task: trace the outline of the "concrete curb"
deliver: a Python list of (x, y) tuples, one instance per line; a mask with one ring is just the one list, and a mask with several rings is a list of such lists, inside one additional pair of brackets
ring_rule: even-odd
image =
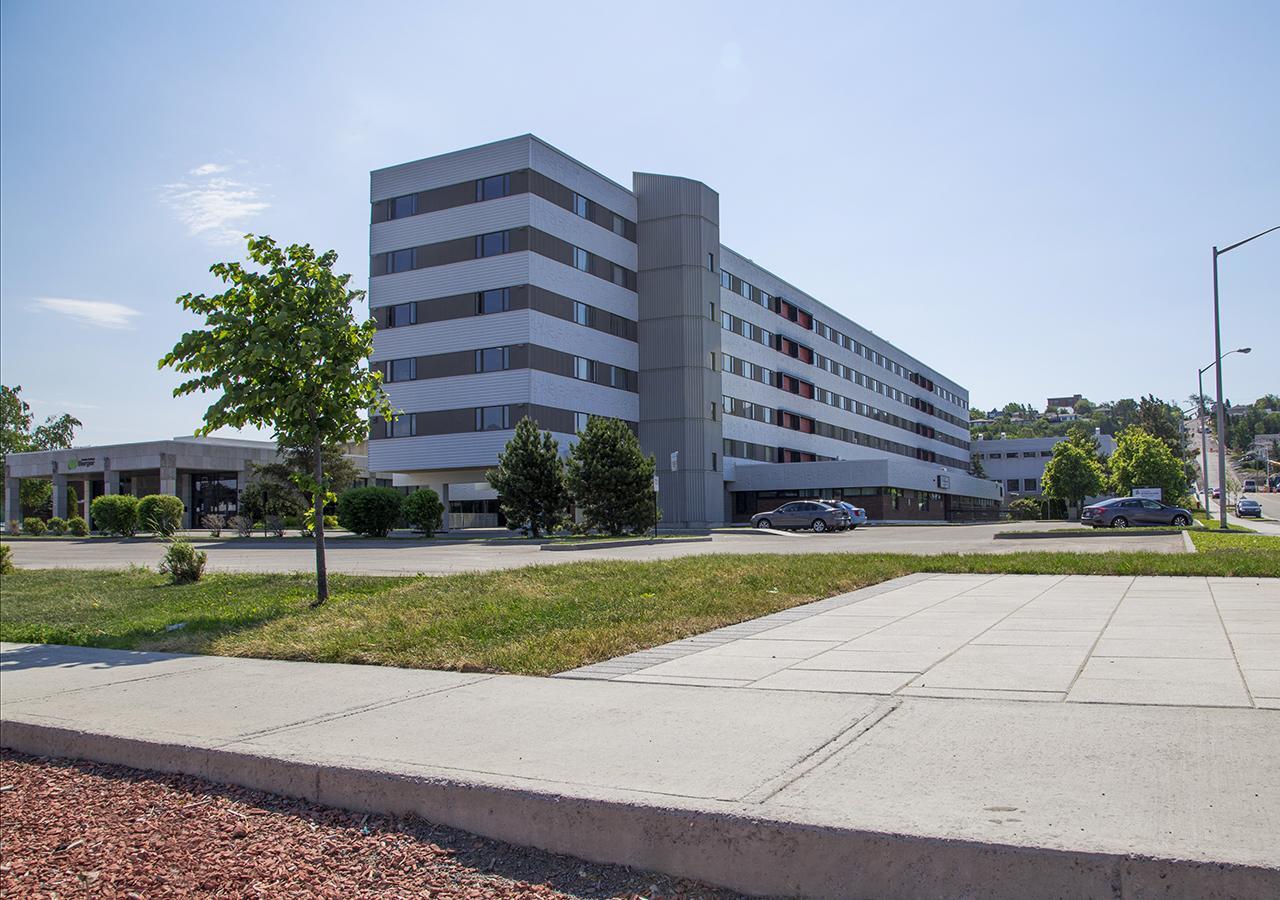
[(1184, 529), (1182, 533), (1185, 552), (1194, 553), (1197, 553), (1197, 548), (1188, 531)]
[(639, 546), (656, 546), (708, 542), (714, 540), (709, 536), (703, 537), (682, 537), (663, 539), (645, 539), (610, 541), (596, 541), (549, 543), (541, 544), (540, 551), (568, 551), (621, 548)]
[(755, 816), (749, 804), (713, 803), (711, 809), (684, 805), (674, 796), (669, 806), (587, 797), (571, 797), (540, 790), (267, 757), (230, 750), (145, 741), (9, 719), (0, 738), (3, 747), (34, 755), (77, 758), (200, 777), (358, 811), (419, 815), (431, 821), (498, 839), (589, 859), (694, 878), (753, 894), (890, 899), (969, 897), (1008, 900), (1051, 894), (1063, 897), (1263, 898), (1280, 895), (1280, 870), (1231, 864), (1046, 848), (817, 826)]
[[(1177, 532), (1169, 529), (1151, 529), (1131, 528), (1127, 529), (1097, 528), (1088, 531), (1064, 530), (1057, 532), (999, 532), (993, 535), (993, 540), (1017, 540), (1095, 538), (1171, 536)], [(1182, 529), (1181, 533), (1186, 535), (1186, 529)]]

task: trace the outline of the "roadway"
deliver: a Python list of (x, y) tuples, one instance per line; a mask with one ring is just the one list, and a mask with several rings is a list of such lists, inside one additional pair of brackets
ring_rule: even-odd
[[(1244, 518), (1236, 516), (1232, 511), (1236, 497), (1228, 497), (1228, 522), (1250, 528), (1260, 533), (1280, 536), (1280, 494), (1272, 493), (1252, 492), (1244, 496), (1258, 501), (1263, 511), (1264, 519)], [(1210, 484), (1218, 486), (1218, 458), (1215, 443), (1211, 434), (1207, 456)], [(1242, 485), (1245, 478), (1233, 465), (1228, 454), (1228, 475)], [(1213, 515), (1217, 515), (1218, 503), (1210, 498), (1205, 506)], [(1200, 447), (1199, 438), (1192, 427), (1191, 438), (1194, 442), (1194, 446)], [(1252, 475), (1259, 483), (1263, 481), (1262, 476)], [(1202, 479), (1199, 486), (1203, 495), (1203, 470)]]

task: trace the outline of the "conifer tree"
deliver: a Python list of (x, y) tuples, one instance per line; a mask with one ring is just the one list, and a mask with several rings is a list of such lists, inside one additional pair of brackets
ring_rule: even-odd
[(497, 467), (486, 473), (487, 481), (499, 493), (499, 503), (510, 530), (527, 528), (533, 537), (537, 537), (559, 526), (566, 517), (570, 501), (565, 482), (563, 463), (559, 455), (558, 443), (549, 432), (540, 432), (532, 420), (525, 416), (517, 425), (513, 436), (499, 456)]
[(568, 487), (588, 527), (612, 535), (643, 531), (654, 522), (654, 501), (652, 486), (655, 464), (653, 458), (644, 455), (633, 431), (621, 420), (592, 416), (570, 451), (567, 466)]

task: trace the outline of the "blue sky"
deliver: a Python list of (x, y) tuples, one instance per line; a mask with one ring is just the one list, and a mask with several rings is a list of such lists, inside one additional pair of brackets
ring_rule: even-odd
[[(339, 251), (341, 268), (367, 284), (368, 170), (530, 131), (626, 185), (635, 169), (696, 177), (720, 191), (722, 240), (968, 387), (977, 406), (1080, 392), (1096, 400), (1149, 393), (1183, 399), (1195, 390), (1195, 369), (1212, 359), (1210, 246), (1229, 244), (1280, 222), (1280, 3), (1105, 3), (735, 4), (696, 3), (597, 4), (54, 3), (6, 0), (0, 10), (0, 378), (21, 386), (39, 416), (68, 409), (84, 421), (84, 443), (190, 434), (209, 400), (170, 397), (177, 378), (154, 363), (193, 322), (172, 301), (185, 290), (214, 290), (208, 264), (243, 252), (236, 236), (250, 230)], [(1280, 232), (1222, 257), (1224, 346), (1256, 345), (1223, 367), (1233, 401), (1279, 391)]]

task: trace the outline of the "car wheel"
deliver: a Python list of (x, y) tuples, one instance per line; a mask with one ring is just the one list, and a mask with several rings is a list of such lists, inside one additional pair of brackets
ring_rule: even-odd
[(1186, 516), (1178, 515), (1172, 519), (1172, 525), (1175, 527), (1187, 527), (1190, 523)]
[(1129, 527), (1129, 523), (1125, 517), (1119, 516), (1112, 520), (1111, 526), (1115, 528), (1125, 528)]
[(764, 518), (757, 521), (756, 526), (758, 528), (766, 529), (771, 528), (771, 522), (768, 518)]
[(827, 530), (827, 526), (824, 520), (820, 518), (816, 518), (811, 525), (812, 530), (816, 533), (822, 533)]

